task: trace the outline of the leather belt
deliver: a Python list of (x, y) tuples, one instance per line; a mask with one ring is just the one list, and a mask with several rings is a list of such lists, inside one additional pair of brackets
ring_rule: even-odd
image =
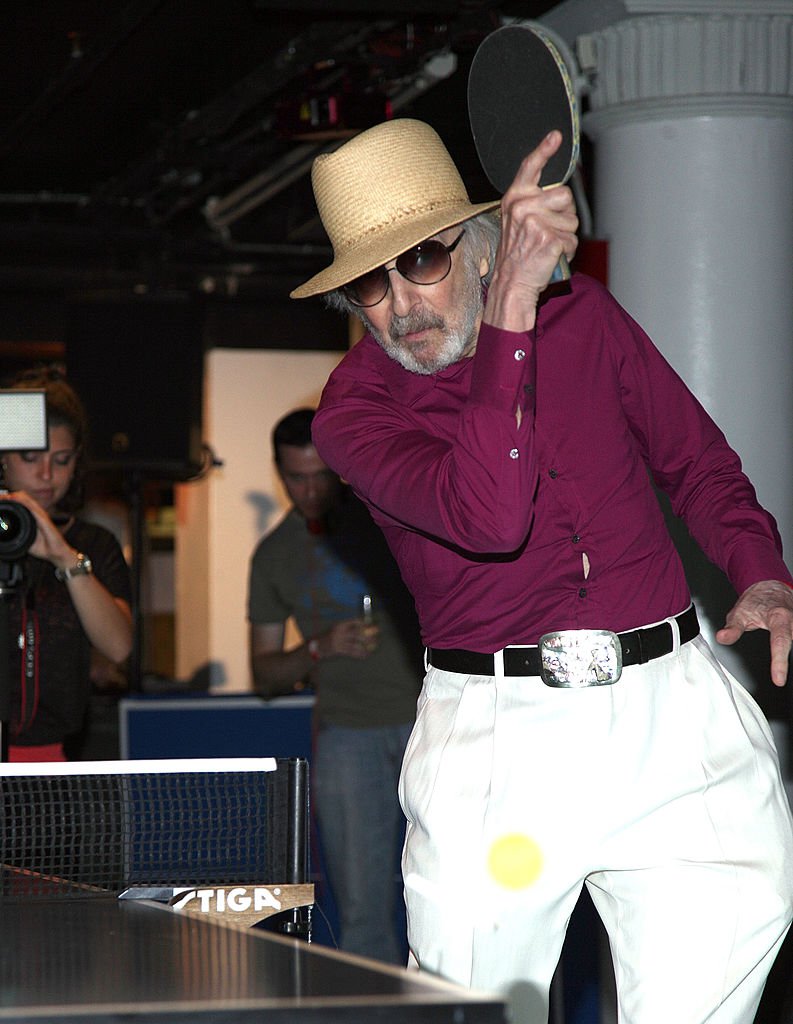
[[(547, 664), (543, 666), (544, 654), (543, 643), (547, 637), (577, 637), (592, 634), (614, 639), (621, 654), (620, 667), (643, 664), (672, 652), (674, 645), (673, 629), (668, 621), (652, 626), (618, 634), (605, 631), (573, 630), (547, 635), (541, 641), (539, 646), (517, 646), (504, 648), (504, 675), (509, 676), (542, 676), (547, 683)], [(457, 649), (427, 648), (428, 664), (443, 670), (470, 675), (494, 676), (494, 655)], [(694, 605), (675, 618), (680, 634), (680, 644), (687, 643), (701, 632)], [(602, 682), (614, 682), (614, 678), (593, 680), (589, 683), (552, 682), (551, 685), (590, 685)]]

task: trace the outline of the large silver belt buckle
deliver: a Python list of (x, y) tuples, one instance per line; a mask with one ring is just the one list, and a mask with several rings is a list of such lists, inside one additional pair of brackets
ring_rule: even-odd
[(616, 633), (606, 630), (574, 629), (547, 633), (540, 638), (541, 676), (545, 684), (552, 687), (569, 688), (579, 688), (613, 684), (620, 678), (622, 670), (622, 650), (620, 641)]

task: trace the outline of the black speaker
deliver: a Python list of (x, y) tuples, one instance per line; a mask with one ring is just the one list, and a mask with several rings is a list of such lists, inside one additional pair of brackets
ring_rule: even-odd
[(89, 421), (89, 463), (97, 469), (135, 470), (153, 479), (188, 479), (202, 466), (202, 395), (204, 355), (202, 310), (195, 301), (179, 296), (118, 301), (82, 301), (71, 305), (66, 334), (66, 374), (84, 403)]

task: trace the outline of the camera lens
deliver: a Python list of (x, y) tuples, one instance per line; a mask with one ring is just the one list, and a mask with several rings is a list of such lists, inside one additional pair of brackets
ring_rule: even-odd
[(17, 560), (23, 558), (34, 541), (37, 533), (37, 527), (35, 519), (30, 511), (23, 505), (18, 502), (0, 499), (0, 559), (10, 561)]

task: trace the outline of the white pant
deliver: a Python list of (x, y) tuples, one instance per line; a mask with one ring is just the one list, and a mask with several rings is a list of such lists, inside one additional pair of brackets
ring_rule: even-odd
[[(723, 669), (701, 637), (644, 666), (627, 667), (617, 684), (576, 690), (548, 688), (537, 677), (477, 677), (428, 669), (402, 772), (399, 794), (409, 823), (403, 859), (411, 951), (421, 968), (475, 989), (520, 992), (529, 1024), (547, 1020), (549, 984), (560, 955), (566, 927), (583, 883), (587, 885), (611, 940), (621, 1024), (751, 1024), (767, 974), (793, 915), (793, 825), (768, 724), (751, 696)], [(489, 863), (493, 843), (513, 835), (536, 851), (532, 870), (493, 877)]]

